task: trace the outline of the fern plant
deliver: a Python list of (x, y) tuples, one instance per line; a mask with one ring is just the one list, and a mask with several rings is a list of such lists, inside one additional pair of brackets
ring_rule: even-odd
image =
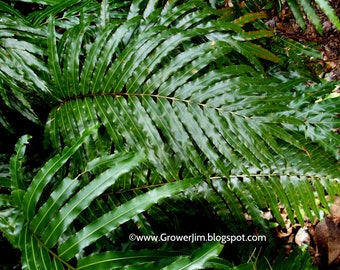
[[(0, 2), (3, 15), (2, 24), (0, 88), (2, 101), (35, 122), (42, 122), (35, 110), (40, 105), (47, 109), (44, 143), (55, 154), (34, 170), (25, 167), (25, 149), (30, 136), (21, 136), (0, 183), (9, 192), (1, 195), (1, 228), (4, 234), (22, 253), (23, 269), (120, 269), (124, 268), (153, 269), (233, 269), (234, 265), (264, 267), (274, 262), (269, 259), (277, 254), (275, 240), (271, 234), (271, 223), (286, 227), (278, 206), (284, 206), (291, 222), (303, 225), (306, 218), (322, 217), (321, 207), (328, 209), (325, 193), (333, 198), (339, 191), (339, 152), (340, 138), (336, 132), (340, 124), (338, 99), (322, 99), (334, 89), (336, 82), (321, 82), (309, 73), (285, 69), (284, 59), (262, 46), (273, 32), (248, 26), (258, 23), (258, 13), (237, 17), (199, 0), (181, 1), (87, 1), (70, 0), (66, 1), (38, 1), (48, 6), (24, 17), (10, 5)], [(245, 218), (245, 212), (251, 216), (253, 225), (269, 239), (266, 243), (170, 242), (133, 242), (128, 239), (129, 234), (152, 236), (162, 233), (184, 235), (204, 233), (231, 234), (253, 234)], [(296, 251), (285, 265), (292, 265), (302, 261), (309, 265), (308, 257)], [(268, 222), (260, 212), (265, 209), (272, 211), (274, 221)], [(10, 120), (2, 117), (2, 123), (10, 130)], [(316, 54), (315, 49), (306, 52)]]

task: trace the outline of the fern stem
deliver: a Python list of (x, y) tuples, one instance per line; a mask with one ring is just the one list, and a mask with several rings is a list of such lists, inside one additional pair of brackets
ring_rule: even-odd
[(74, 267), (65, 261), (57, 254), (50, 249), (41, 241), (39, 237), (37, 237), (33, 232), (32, 234), (37, 241), (39, 242), (42, 247), (46, 249), (49, 254), (50, 254), (55, 258), (60, 261), (63, 265), (67, 266), (67, 269), (72, 270), (78, 270), (76, 269), (78, 268)]

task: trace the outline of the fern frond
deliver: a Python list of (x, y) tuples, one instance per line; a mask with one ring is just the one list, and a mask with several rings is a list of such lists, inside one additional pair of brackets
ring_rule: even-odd
[[(209, 25), (201, 28), (167, 29), (162, 26), (154, 27), (141, 33), (137, 30), (140, 20), (136, 17), (117, 28), (106, 27), (89, 50), (89, 55), (85, 58), (83, 69), (79, 71), (79, 60), (81, 53), (81, 36), (78, 31), (86, 31), (85, 25), (74, 30), (70, 29), (63, 37), (64, 41), (59, 50), (64, 60), (57, 60), (54, 42), (49, 42), (51, 53), (51, 66), (56, 72), (54, 78), (66, 77), (73, 80), (63, 82), (64, 92), (56, 91), (65, 102), (61, 103), (58, 109), (51, 112), (50, 119), (66, 119), (58, 124), (64, 141), (71, 143), (79, 132), (90, 124), (103, 123), (115, 146), (120, 147), (128, 146), (138, 151), (147, 151), (148, 158), (158, 171), (167, 178), (176, 178), (178, 170), (172, 159), (173, 155), (190, 167), (194, 164), (197, 171), (204, 174), (207, 170), (205, 164), (207, 159), (222, 175), (228, 175), (228, 166), (239, 166), (243, 158), (259, 167), (272, 162), (275, 154), (281, 154), (276, 140), (283, 138), (301, 149), (303, 145), (289, 138), (287, 130), (279, 125), (268, 124), (275, 113), (278, 117), (295, 114), (290, 105), (290, 98), (284, 87), (279, 87), (282, 81), (269, 78), (260, 80), (250, 68), (239, 75), (227, 68), (219, 70), (214, 67), (214, 62), (225, 62), (223, 55), (228, 54), (233, 55), (234, 47), (238, 47), (237, 51), (249, 57), (247, 46), (255, 47), (246, 42), (238, 43), (229, 39), (218, 40), (204, 41), (204, 36), (213, 30)], [(278, 60), (257, 46), (258, 56)], [(289, 87), (297, 87), (305, 79), (290, 82)], [(124, 49), (120, 50), (122, 37), (128, 35)], [(203, 41), (189, 46), (189, 41), (198, 38)], [(53, 136), (52, 140), (55, 146), (60, 145), (58, 137)], [(53, 22), (51, 21), (50, 32), (53, 40)], [(76, 47), (65, 46), (72, 41)], [(212, 130), (217, 130), (220, 135), (216, 136)], [(51, 135), (56, 135), (53, 127)], [(182, 51), (181, 46), (189, 47)], [(291, 119), (285, 121), (300, 121)], [(208, 13), (203, 9), (202, 14)], [(96, 110), (91, 109), (95, 104)], [(109, 62), (112, 57), (115, 61)]]
[[(239, 174), (232, 176), (230, 182), (225, 179), (212, 178), (211, 184), (217, 194), (216, 195), (210, 194), (209, 201), (220, 196), (224, 198), (224, 207), (231, 209), (235, 222), (239, 222), (244, 219), (244, 215), (243, 206), (248, 214), (253, 217), (253, 222), (265, 231), (269, 229), (269, 225), (261, 214), (261, 210), (266, 209), (270, 209), (275, 220), (283, 227), (286, 227), (279, 210), (279, 205), (282, 204), (292, 224), (299, 223), (302, 227), (306, 218), (313, 221), (315, 216), (320, 218), (320, 205), (317, 204), (316, 198), (324, 198), (326, 194), (331, 194), (332, 200), (339, 191), (339, 179), (337, 173), (338, 168), (336, 165), (328, 172), (327, 176), (318, 176), (318, 172), (305, 171), (304, 173), (300, 171), (293, 172), (288, 167), (285, 172), (281, 174), (277, 172), (259, 173), (254, 172), (249, 175), (245, 175)], [(329, 203), (322, 199), (322, 206), (327, 210), (329, 206)], [(218, 209), (221, 205), (216, 204), (215, 208)], [(234, 195), (239, 199), (232, 199)]]
[[(15, 197), (21, 185), (13, 173), (11, 186), (13, 190), (11, 196), (0, 196), (0, 206), (1, 228), (9, 239), (22, 251), (22, 262), (29, 270), (38, 267), (45, 269), (63, 269), (67, 267), (71, 269), (76, 269), (68, 260), (79, 255), (85, 247), (108, 234), (120, 225), (135, 217), (163, 199), (171, 196), (197, 184), (201, 181), (199, 178), (187, 179), (152, 189), (144, 194), (137, 194), (120, 205), (114, 206), (109, 210), (104, 210), (105, 214), (101, 214), (93, 220), (74, 233), (76, 221), (81, 217), (81, 212), (87, 209), (91, 211), (90, 203), (96, 199), (118, 179), (123, 175), (128, 173), (141, 162), (143, 156), (136, 154), (116, 154), (110, 157), (93, 160), (83, 174), (96, 170), (100, 168), (104, 171), (87, 183), (80, 174), (77, 179), (71, 179), (67, 177), (61, 180), (56, 179), (54, 175), (67, 160), (94, 130), (86, 130), (83, 135), (71, 149), (64, 149), (61, 155), (50, 159), (38, 172), (26, 191), (21, 190), (20, 194), (23, 199), (20, 203)], [(195, 251), (192, 258), (185, 259), (172, 252), (160, 252), (157, 258), (153, 255), (152, 259), (144, 256), (150, 251), (131, 252), (136, 256), (136, 260), (129, 261), (129, 265), (154, 263), (168, 265), (177, 265), (185, 262), (191, 265), (202, 264), (212, 257), (217, 256), (223, 246), (219, 244), (210, 247), (202, 246), (201, 251)], [(23, 156), (27, 140), (25, 136), (16, 144), (17, 154), (13, 156), (12, 163)], [(78, 262), (80, 267), (93, 267), (93, 256), (85, 257)], [(116, 262), (108, 260), (105, 265), (115, 266), (121, 265), (123, 261)], [(11, 227), (3, 221), (15, 220), (15, 226)], [(95, 255), (95, 259), (106, 258), (107, 253)], [(12, 165), (11, 170), (18, 169)], [(17, 165), (21, 170), (21, 162)], [(101, 264), (101, 259), (96, 262)], [(43, 197), (36, 197), (43, 194)], [(33, 203), (37, 207), (32, 207)]]
[[(46, 75), (47, 69), (42, 60), (45, 55), (43, 50), (44, 44), (43, 40), (46, 36), (46, 31), (42, 28), (38, 29), (34, 28), (25, 20), (20, 18), (19, 16), (13, 19), (10, 14), (1, 11), (2, 22), (0, 26), (1, 31), (0, 35), (1, 39), (0, 44), (0, 63), (1, 67), (0, 76), (0, 97), (3, 103), (9, 108), (14, 109), (33, 122), (40, 123), (40, 121), (32, 108), (34, 101), (32, 97), (27, 93), (31, 90), (42, 96), (50, 95), (48, 84), (43, 77)], [(40, 45), (38, 40), (41, 40)], [(6, 120), (3, 120), (6, 125)]]

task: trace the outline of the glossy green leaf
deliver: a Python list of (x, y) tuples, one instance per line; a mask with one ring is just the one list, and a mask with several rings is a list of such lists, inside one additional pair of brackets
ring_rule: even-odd
[(299, 26), (304, 30), (306, 29), (306, 25), (303, 16), (303, 14), (299, 6), (299, 5), (298, 1), (294, 0), (287, 0), (287, 2)]
[[(236, 34), (234, 38), (238, 40), (250, 40), (257, 39), (265, 37), (269, 37), (273, 36), (273, 32), (272, 31), (264, 30), (259, 30), (257, 31), (251, 31), (243, 33), (237, 35)], [(268, 53), (269, 55), (269, 51), (265, 51)]]
[[(115, 164), (101, 174), (78, 192), (62, 207), (58, 213), (45, 229), (41, 236), (48, 247), (55, 245), (61, 235), (80, 213), (83, 210), (97, 197), (105, 191), (108, 187), (112, 185), (117, 178), (123, 174), (130, 171), (134, 167), (142, 160), (142, 155), (130, 155), (124, 154), (124, 155), (116, 157)], [(46, 213), (46, 210), (42, 208), (42, 212)], [(49, 208), (48, 212), (54, 210)]]
[(35, 176), (25, 194), (24, 198), (25, 206), (24, 210), (26, 217), (30, 220), (33, 216), (36, 209), (36, 205), (39, 199), (42, 194), (42, 191), (52, 178), (53, 176), (66, 162), (79, 148), (85, 140), (96, 128), (90, 128), (92, 129), (85, 130), (79, 138), (72, 147), (64, 149), (61, 155), (57, 155), (53, 158), (48, 161), (39, 171), (37, 175)]
[[(0, 74), (0, 96), (2, 100), (8, 107), (17, 111), (30, 120), (37, 123), (41, 122), (32, 108), (31, 100), (27, 96), (27, 90), (31, 89), (37, 94), (43, 96), (51, 93), (48, 87), (48, 82), (39, 75), (46, 76), (47, 70), (43, 60), (44, 54), (44, 40), (46, 37), (46, 32), (44, 28), (37, 29), (32, 27), (26, 20), (22, 19), (18, 16), (15, 18), (9, 14), (2, 13), (2, 22), (0, 26), (0, 35), (1, 39), (0, 58), (1, 69)], [(4, 9), (10, 12), (10, 9)]]
[(143, 269), (150, 266), (147, 262), (156, 262), (152, 269), (161, 269), (162, 264), (168, 263), (172, 261), (177, 257), (175, 252), (164, 251), (160, 250), (148, 250), (134, 251), (131, 250), (123, 252), (107, 252), (94, 255), (83, 258), (78, 262), (77, 269), (81, 270), (92, 269), (94, 268), (100, 270), (113, 269), (117, 269), (125, 267), (138, 267), (139, 269)]
[(322, 26), (321, 21), (313, 6), (311, 2), (311, 0), (301, 0), (301, 4), (307, 16), (311, 21), (315, 27), (319, 34), (322, 34)]
[(143, 212), (162, 199), (170, 196), (200, 182), (200, 179), (188, 179), (186, 180), (178, 181), (174, 183), (170, 183), (158, 188), (152, 190), (131, 200), (112, 210), (85, 227), (73, 236), (68, 239), (59, 247), (58, 251), (61, 257), (67, 260), (73, 257), (84, 248), (98, 239), (107, 233), (113, 230), (123, 223), (130, 219), (139, 213)]
[(24, 173), (23, 162), (25, 161), (24, 154), (25, 156), (26, 146), (28, 142), (28, 140), (32, 137), (29, 135), (23, 135), (16, 144), (15, 147), (16, 154), (12, 156), (10, 160), (11, 183), (11, 188), (14, 189), (25, 189), (27, 185), (24, 181)]
[(73, 193), (80, 183), (79, 181), (73, 179), (65, 178), (55, 190), (51, 194), (49, 198), (43, 206), (39, 210), (32, 220), (30, 226), (34, 234), (42, 232), (55, 217), (55, 214), (61, 207), (69, 198)]
[(191, 256), (184, 256), (179, 258), (174, 262), (168, 266), (162, 269), (166, 269), (168, 270), (172, 269), (176, 270), (183, 269), (193, 269), (191, 270), (198, 269), (202, 269), (207, 262), (211, 259), (217, 257), (222, 250), (223, 249), (223, 245), (219, 243), (215, 242), (208, 242), (198, 249), (195, 250)]
[(321, 9), (335, 26), (340, 30), (340, 20), (338, 16), (336, 14), (334, 10), (330, 4), (329, 1), (325, 0), (315, 0), (315, 1)]
[(48, 48), (48, 61), (49, 67), (51, 74), (52, 79), (54, 82), (56, 86), (60, 96), (65, 90), (63, 86), (64, 83), (62, 73), (59, 64), (59, 58), (57, 52), (56, 44), (55, 29), (54, 20), (52, 16), (49, 19), (48, 29), (49, 33), (49, 35), (47, 40)]

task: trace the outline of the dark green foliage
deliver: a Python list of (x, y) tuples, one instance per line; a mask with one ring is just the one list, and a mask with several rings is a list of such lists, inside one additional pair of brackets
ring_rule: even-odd
[[(309, 57), (321, 57), (317, 49), (307, 47), (257, 27), (263, 17), (262, 13), (250, 13), (239, 17), (225, 10), (219, 10), (202, 1), (90, 1), (25, 1), (41, 3), (27, 6), (39, 8), (23, 16), (11, 5), (0, 2), (2, 15), (0, 49), (0, 92), (3, 103), (0, 120), (10, 133), (16, 130), (5, 112), (7, 108), (20, 112), (24, 117), (44, 127), (44, 136), (39, 137), (50, 154), (39, 158), (40, 166), (30, 166), (30, 159), (37, 156), (36, 148), (28, 149), (31, 136), (25, 135), (18, 140), (12, 156), (1, 159), (0, 229), (13, 246), (21, 249), (23, 269), (119, 269), (123, 267), (141, 269), (250, 269), (271, 266), (278, 270), (284, 264), (287, 269), (297, 264), (312, 265), (307, 253), (297, 249), (287, 258), (277, 252), (278, 244), (271, 232), (272, 223), (285, 226), (278, 205), (283, 205), (292, 224), (304, 224), (304, 218), (322, 217), (320, 208), (329, 209), (324, 195), (329, 193), (332, 200), (339, 192), (339, 151), (340, 139), (336, 131), (340, 124), (338, 98), (327, 98), (337, 83), (321, 81), (306, 68), (304, 62)], [(256, 242), (219, 243), (215, 241), (129, 241), (129, 235), (185, 235), (214, 233), (218, 235), (251, 235), (255, 233), (266, 235), (268, 241)], [(260, 212), (271, 209), (273, 220), (267, 221)], [(251, 217), (251, 224), (245, 219), (245, 213)], [(287, 45), (291, 49), (288, 55), (285, 50)]]

